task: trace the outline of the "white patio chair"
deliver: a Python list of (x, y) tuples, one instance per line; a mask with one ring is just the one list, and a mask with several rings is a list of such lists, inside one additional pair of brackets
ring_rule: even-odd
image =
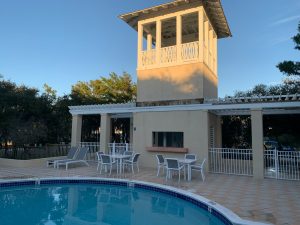
[(185, 154), (185, 159), (189, 159), (196, 160), (196, 155), (194, 154)]
[(135, 153), (131, 159), (127, 160), (126, 159), (123, 163), (123, 167), (126, 166), (131, 166), (132, 172), (134, 175), (134, 166), (135, 164), (138, 170), (139, 173), (139, 170), (138, 161), (140, 154), (141, 153)]
[(76, 154), (78, 151), (78, 147), (71, 147), (69, 151), (68, 152), (67, 156), (62, 157), (54, 159), (48, 160), (47, 161), (47, 167), (50, 167), (48, 166), (53, 165), (54, 168), (56, 168), (57, 164), (59, 161), (68, 160), (74, 159)]
[(123, 155), (129, 156), (133, 156), (134, 152), (132, 151), (125, 151), (124, 150)]
[(102, 170), (103, 166), (105, 167), (105, 171), (107, 171), (107, 168), (110, 167), (110, 172), (109, 174), (111, 175), (112, 168), (116, 163), (116, 161), (109, 155), (105, 154), (101, 154), (100, 157), (101, 157), (100, 170), (100, 174), (102, 174)]
[(164, 172), (166, 166), (164, 157), (162, 156), (164, 155), (158, 154), (156, 155), (157, 163), (157, 176), (159, 176), (160, 170), (162, 167), (163, 171)]
[(185, 176), (185, 169), (184, 165), (180, 165), (178, 161), (178, 159), (167, 158), (165, 159), (166, 163), (166, 180), (171, 178), (171, 172), (177, 171), (178, 173), (178, 178), (179, 176), (178, 182), (180, 182), (180, 173), (183, 169), (184, 173), (184, 178)]
[(203, 183), (205, 179), (204, 169), (204, 165), (206, 161), (206, 159), (205, 157), (200, 165), (191, 165), (191, 170), (192, 170), (200, 171), (202, 178)]
[(87, 147), (81, 147), (80, 149), (79, 147), (78, 153), (76, 155), (74, 159), (66, 160), (62, 160), (57, 163), (57, 167), (58, 169), (60, 165), (64, 165), (66, 166), (66, 170), (68, 170), (68, 168), (69, 164), (82, 163), (83, 163), (88, 166), (89, 166), (89, 165), (86, 160), (86, 156), (89, 150), (89, 148)]
[(101, 163), (101, 155), (105, 153), (101, 151), (100, 152), (96, 152), (98, 164), (97, 167), (97, 172), (99, 169), (99, 167)]

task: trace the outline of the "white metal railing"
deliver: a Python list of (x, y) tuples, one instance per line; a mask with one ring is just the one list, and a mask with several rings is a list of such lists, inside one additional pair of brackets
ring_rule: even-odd
[(280, 179), (291, 180), (300, 180), (300, 152), (298, 151), (279, 151), (275, 149), (273, 150), (265, 150), (264, 153), (264, 159), (265, 177), (270, 178)]
[(199, 58), (199, 42), (197, 41), (195, 42), (191, 42), (183, 44), (182, 43), (181, 50), (181, 56), (183, 61), (186, 61), (195, 60)]
[(141, 56), (141, 63), (143, 67), (148, 66), (154, 65), (156, 62), (156, 51), (155, 49), (151, 49), (153, 50), (142, 51)]
[(162, 64), (167, 63), (173, 63), (177, 61), (177, 46), (175, 45), (176, 46), (172, 46), (161, 48), (161, 55), (160, 59)]
[(252, 149), (242, 149), (222, 148), (213, 148), (209, 149), (209, 168), (210, 172), (214, 173), (218, 173), (238, 175), (252, 176), (253, 174), (253, 163), (252, 159), (253, 157), (253, 153)]
[(132, 144), (130, 143), (109, 143), (108, 146), (109, 152), (110, 154), (114, 154), (118, 153), (122, 154), (126, 151), (133, 151)]
[(87, 160), (94, 160), (96, 157), (96, 152), (100, 151), (100, 142), (80, 142), (80, 147), (88, 147), (89, 149), (88, 153), (87, 154)]

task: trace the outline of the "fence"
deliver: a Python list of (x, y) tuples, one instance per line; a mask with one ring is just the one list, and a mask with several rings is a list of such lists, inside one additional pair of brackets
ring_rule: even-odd
[(122, 154), (126, 151), (133, 151), (132, 146), (132, 144), (128, 143), (109, 143), (108, 145), (109, 153), (114, 154), (114, 153), (118, 153)]
[(80, 146), (83, 147), (88, 147), (89, 149), (89, 150), (86, 157), (87, 160), (95, 160), (96, 158), (96, 152), (100, 151), (100, 142), (80, 142)]
[(209, 171), (213, 173), (231, 174), (235, 175), (239, 175), (252, 176), (253, 174), (253, 163), (252, 156), (253, 158), (253, 153), (252, 149), (243, 149), (221, 148), (211, 148), (209, 151)]
[(265, 174), (264, 174), (266, 178), (282, 179), (289, 180), (300, 180), (300, 152), (298, 151), (279, 151), (275, 149), (273, 150), (265, 150), (264, 153), (264, 162)]
[(0, 158), (16, 159), (21, 160), (26, 160), (42, 158), (54, 157), (67, 155), (68, 152), (70, 148), (70, 144), (46, 144), (48, 145), (37, 147), (29, 147), (31, 146), (25, 147), (14, 147), (0, 148)]

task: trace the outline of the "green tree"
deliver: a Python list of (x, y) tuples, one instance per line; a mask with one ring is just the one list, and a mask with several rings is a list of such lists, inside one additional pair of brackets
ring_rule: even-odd
[[(295, 75), (300, 76), (300, 62), (296, 61), (283, 61), (277, 65), (278, 69), (283, 73), (288, 76)], [(296, 50), (300, 50), (300, 23), (299, 21), (298, 28), (298, 33), (291, 39), (293, 40), (295, 44), (295, 48)]]
[(136, 84), (132, 80), (131, 76), (125, 72), (121, 75), (117, 75), (116, 73), (111, 73), (108, 78), (104, 77), (100, 77), (100, 78), (96, 80), (92, 80), (89, 82), (79, 82), (72, 86), (71, 99), (80, 104), (97, 104), (120, 103), (124, 103), (129, 102), (136, 99)]

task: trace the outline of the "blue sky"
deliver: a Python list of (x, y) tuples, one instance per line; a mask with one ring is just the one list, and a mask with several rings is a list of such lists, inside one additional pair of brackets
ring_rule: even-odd
[[(163, 3), (168, 1), (156, 0), (139, 1), (133, 0), (52, 0), (0, 0), (0, 74), (14, 82), (42, 89), (44, 82), (56, 89), (60, 95), (69, 93), (72, 85), (79, 81), (88, 81), (102, 76), (106, 76), (111, 72), (121, 73), (127, 70), (136, 81), (136, 32), (116, 16), (120, 14)], [(247, 90), (260, 83), (269, 84), (280, 83), (283, 77), (274, 65), (285, 59), (299, 60), (299, 51), (293, 50), (294, 46), (291, 37), (296, 34), (297, 25), (300, 20), (300, 0), (222, 0), (223, 7), (233, 35), (232, 38), (219, 40), (219, 96), (231, 95), (236, 90)]]

